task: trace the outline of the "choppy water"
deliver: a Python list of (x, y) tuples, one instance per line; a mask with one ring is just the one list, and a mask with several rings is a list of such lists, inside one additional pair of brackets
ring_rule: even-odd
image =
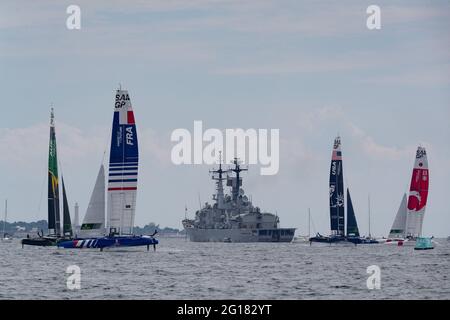
[[(260, 243), (250, 244), (224, 243), (193, 243), (180, 239), (161, 238), (157, 252), (147, 252), (144, 247), (128, 251), (67, 250), (54, 248), (28, 247), (22, 249), (18, 238), (11, 244), (0, 243), (0, 299), (394, 299), (450, 299), (450, 243), (443, 239), (437, 240), (440, 244), (432, 251), (414, 251), (412, 247), (401, 247), (374, 245), (342, 247), (314, 246), (293, 243), (289, 244)], [(66, 268), (70, 265), (78, 265), (81, 269), (81, 290), (68, 290), (66, 286), (67, 277)], [(366, 284), (367, 277), (366, 268), (370, 265), (378, 265), (381, 269), (381, 290), (368, 290)]]

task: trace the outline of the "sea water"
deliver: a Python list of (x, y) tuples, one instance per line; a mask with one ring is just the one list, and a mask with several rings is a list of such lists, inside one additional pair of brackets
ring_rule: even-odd
[[(145, 247), (137, 247), (126, 250), (112, 250), (101, 252), (95, 249), (65, 249), (53, 247), (21, 247), (19, 238), (10, 243), (0, 243), (0, 299), (450, 299), (450, 242), (440, 238), (433, 251), (415, 251), (413, 247), (400, 247), (384, 245), (333, 246), (295, 243), (195, 243), (183, 239), (161, 238), (156, 251), (147, 251)], [(378, 266), (380, 289), (369, 289), (367, 278), (375, 276), (367, 272), (370, 266)], [(79, 289), (69, 284), (73, 282), (73, 266), (79, 267)]]

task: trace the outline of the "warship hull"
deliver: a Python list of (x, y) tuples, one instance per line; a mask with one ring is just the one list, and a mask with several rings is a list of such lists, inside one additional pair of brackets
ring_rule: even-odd
[(292, 242), (296, 228), (257, 229), (240, 229), (236, 228), (230, 229), (213, 229), (191, 228), (187, 228), (186, 231), (190, 241), (195, 242), (232, 242), (239, 243), (262, 242)]

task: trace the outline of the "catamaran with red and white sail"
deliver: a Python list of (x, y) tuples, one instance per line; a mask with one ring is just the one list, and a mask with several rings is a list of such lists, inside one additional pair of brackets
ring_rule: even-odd
[(405, 193), (403, 198), (392, 227), (388, 238), (385, 243), (397, 245), (414, 244), (417, 238), (422, 236), (422, 229), (424, 216), (427, 203), (429, 186), (429, 173), (427, 155), (426, 151), (424, 147), (419, 146), (416, 153), (416, 157), (412, 175), (408, 200)]

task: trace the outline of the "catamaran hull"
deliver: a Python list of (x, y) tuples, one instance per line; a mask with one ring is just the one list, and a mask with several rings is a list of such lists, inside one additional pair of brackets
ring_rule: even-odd
[(69, 241), (63, 241), (58, 243), (58, 247), (69, 249), (78, 249), (89, 248), (100, 249), (112, 247), (124, 247), (147, 246), (159, 244), (158, 240), (151, 237), (141, 236), (135, 237), (108, 237), (98, 238), (76, 239)]
[(259, 229), (211, 229), (187, 228), (186, 231), (191, 242), (235, 242), (240, 243), (263, 242), (292, 242), (296, 228)]
[(313, 243), (320, 244), (325, 244), (330, 245), (334, 244), (345, 245), (349, 245), (350, 243), (343, 237), (326, 237), (322, 236), (320, 237), (313, 237), (309, 239), (310, 244), (312, 245)]
[(415, 246), (415, 242), (414, 240), (406, 239), (387, 239), (384, 243), (385, 245), (402, 246), (409, 246), (407, 247)]
[(28, 239), (22, 239), (21, 244), (22, 242), (22, 246), (26, 245), (35, 246), (56, 246), (57, 244), (57, 239), (53, 239), (37, 238), (34, 239), (32, 238)]

